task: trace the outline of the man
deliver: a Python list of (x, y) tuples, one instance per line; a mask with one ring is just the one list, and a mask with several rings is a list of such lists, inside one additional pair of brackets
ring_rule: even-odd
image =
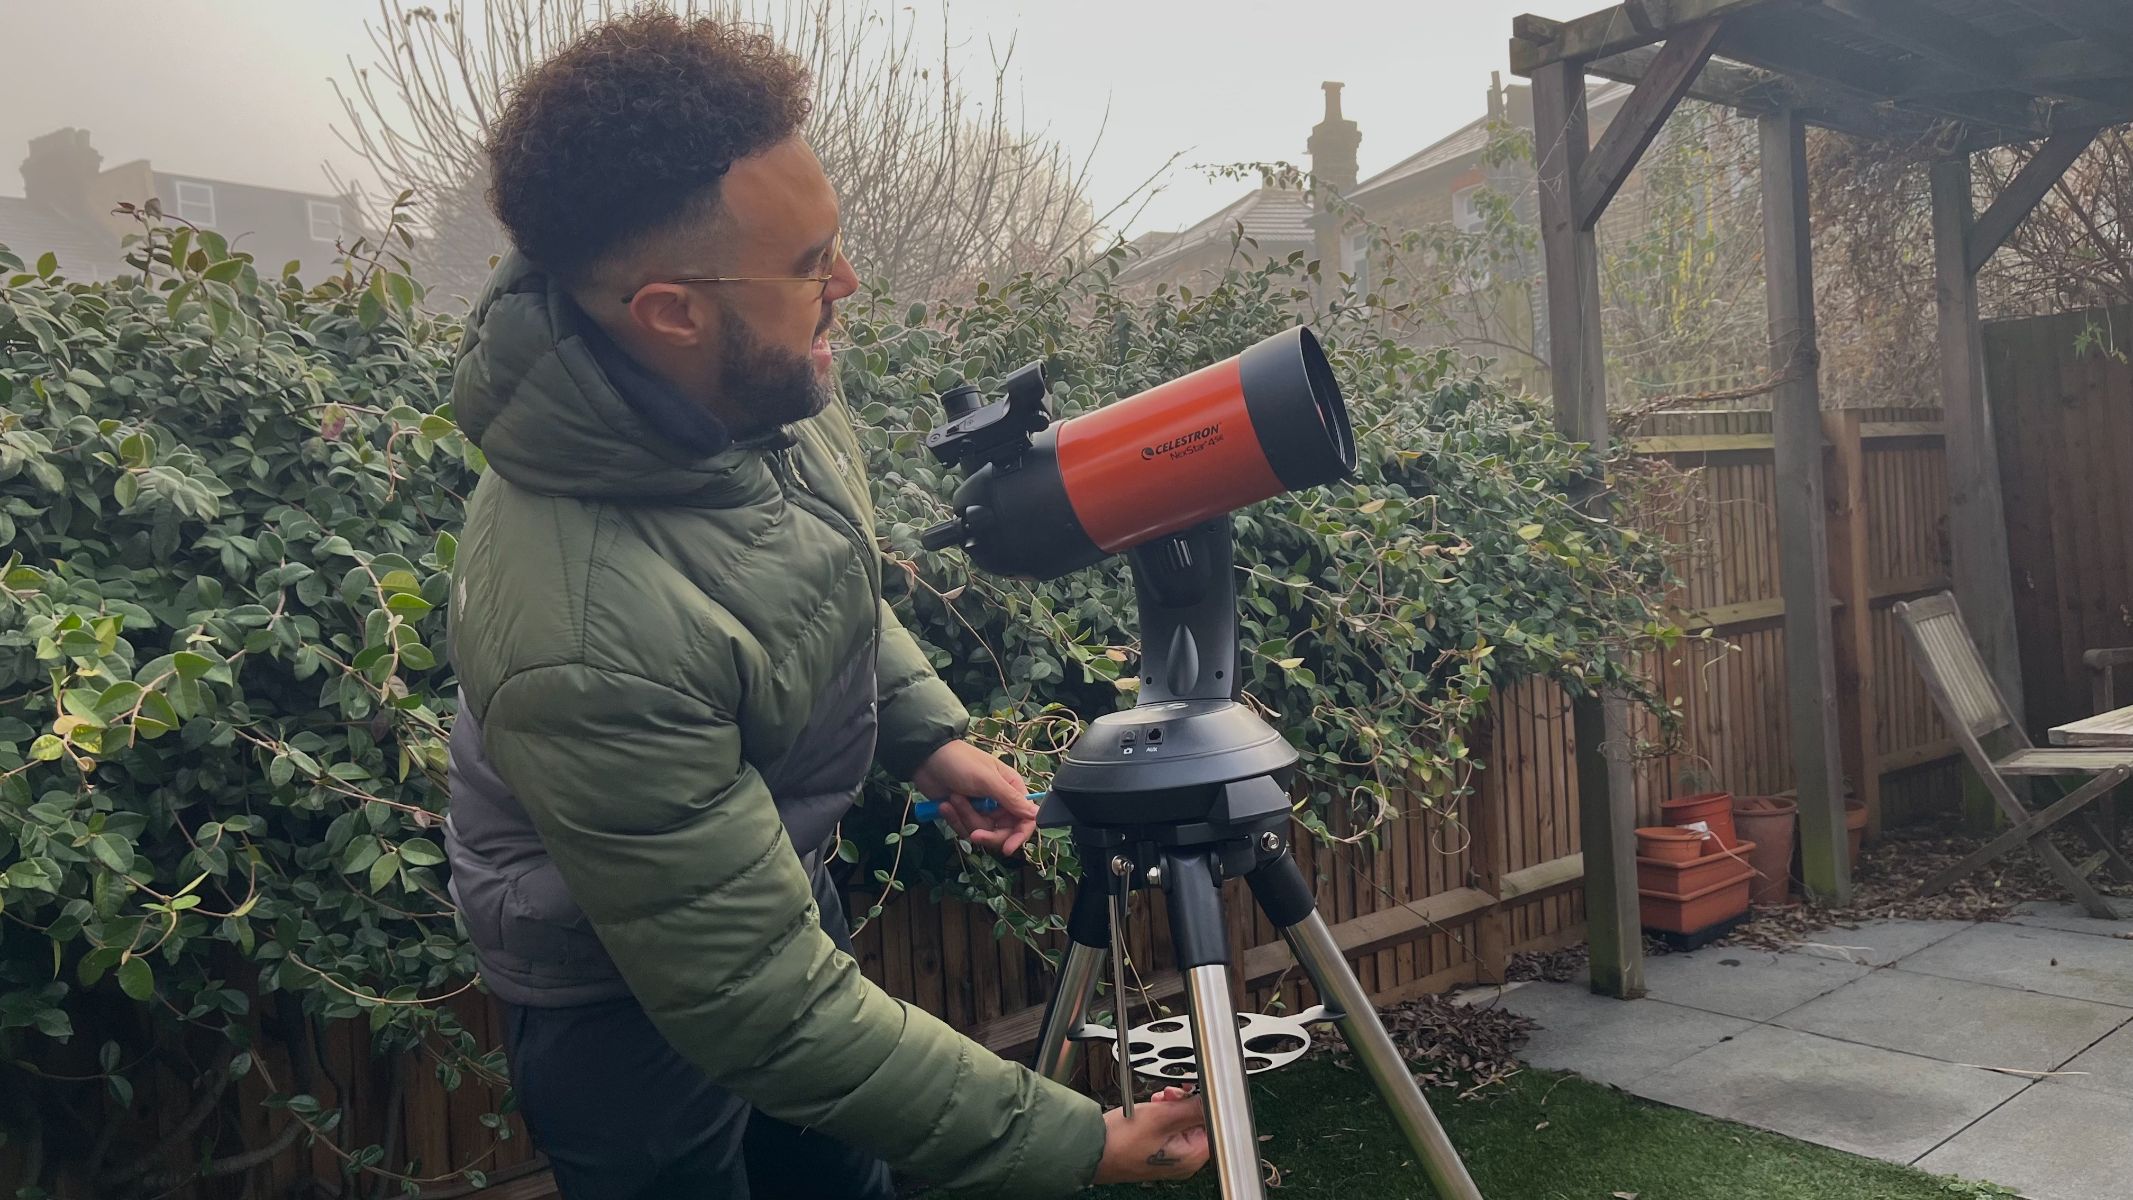
[(1201, 1105), (1174, 1091), (1126, 1119), (990, 1053), (860, 976), (826, 868), (836, 829), (874, 758), (947, 804), (948, 820), (976, 846), (1013, 856), (1035, 828), (1021, 777), (963, 739), (967, 716), (881, 598), (881, 566), (858, 448), (831, 382), (833, 306), (856, 288), (830, 183), (798, 131), (808, 109), (805, 70), (766, 37), (723, 23), (645, 11), (595, 28), (524, 79), (489, 138), (492, 207), (515, 243), (472, 314), (453, 383), (456, 415), (491, 467), (471, 499), (459, 548), (451, 646), (464, 697), (452, 741), (452, 886), (491, 989), (506, 1006), (508, 1052), (521, 1109), (567, 1200), (619, 1197), (891, 1197), (887, 1162), (935, 1184), (1022, 1197), (1063, 1194), (1094, 1182), (1183, 1177), (1206, 1159)]

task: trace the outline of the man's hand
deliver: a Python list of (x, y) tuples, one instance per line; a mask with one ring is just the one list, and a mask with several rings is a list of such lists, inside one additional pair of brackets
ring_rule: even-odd
[[(1028, 785), (1016, 771), (967, 741), (956, 740), (943, 745), (924, 761), (912, 777), (913, 784), (926, 798), (942, 801), (941, 813), (958, 835), (1005, 858), (1017, 854), (1036, 829), (1037, 806), (1028, 799)], [(998, 805), (993, 811), (981, 813), (972, 808), (971, 800), (990, 796)]]
[(1120, 1108), (1105, 1112), (1106, 1140), (1094, 1181), (1098, 1184), (1185, 1179), (1206, 1163), (1210, 1151), (1204, 1104), (1187, 1089), (1173, 1086), (1137, 1106), (1129, 1120)]

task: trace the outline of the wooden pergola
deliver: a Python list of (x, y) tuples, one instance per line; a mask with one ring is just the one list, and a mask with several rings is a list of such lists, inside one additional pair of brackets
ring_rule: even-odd
[[(2019, 707), (2021, 692), (2000, 485), (1979, 330), (1978, 273), (2103, 127), (2133, 121), (2133, 4), (2123, 0), (1631, 0), (1568, 22), (1525, 16), (1514, 20), (1512, 70), (1532, 80), (1555, 411), (1562, 432), (1604, 448), (1608, 438), (1596, 223), (1680, 101), (1693, 96), (1759, 117), (1777, 494), (1791, 732), (1805, 885), (1819, 897), (1842, 902), (1849, 894), (1842, 779), (1848, 765), (1865, 796), (1874, 763), (1839, 736), (1835, 638), (1865, 636), (1865, 612), (1831, 613), (1831, 563), (1824, 535), (1824, 462), (1805, 143), (1807, 125), (1929, 150), (1955, 591), (2002, 691)], [(1626, 998), (1643, 992), (1627, 706), (1617, 698), (1573, 702), (1593, 989)], [(2030, 141), (2042, 146), (1982, 214), (1972, 205), (1972, 153)], [(1585, 78), (1591, 74), (1636, 86), (1597, 144), (1589, 139)], [(1605, 505), (1596, 480), (1580, 499)]]

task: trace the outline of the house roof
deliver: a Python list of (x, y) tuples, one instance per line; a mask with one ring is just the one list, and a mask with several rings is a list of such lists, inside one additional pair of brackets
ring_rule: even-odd
[(48, 205), (23, 198), (0, 196), (0, 242), (30, 264), (47, 252), (55, 254), (62, 268), (93, 268), (98, 277), (106, 278), (128, 270), (121, 252), (120, 239), (103, 227), (68, 217)]
[(1656, 72), (1661, 41), (1707, 33), (1710, 56), (1688, 85), (1687, 95), (1750, 113), (1795, 112), (1808, 122), (1855, 135), (1950, 151), (1971, 151), (2122, 124), (2133, 118), (2133, 14), (2124, 0), (1920, 0), (1802, 4), (1786, 0), (1678, 0), (1662, 8), (1639, 0), (1562, 22), (1525, 15), (1514, 20), (1511, 68), (1526, 77), (1553, 63), (1577, 63), (1587, 73), (1633, 83)]
[[(1482, 117), (1472, 121), (1388, 168), (1360, 182), (1348, 197), (1360, 204), (1372, 193), (1441, 166), (1458, 163), (1480, 155), (1486, 149), (1490, 139), (1490, 118)], [(1588, 96), (1588, 107), (1592, 114), (1594, 130), (1600, 130), (1634, 88), (1624, 84), (1610, 82), (1592, 86)]]
[(1315, 237), (1310, 223), (1313, 210), (1307, 193), (1296, 189), (1261, 187), (1176, 235), (1151, 254), (1129, 267), (1121, 277), (1129, 280), (1157, 273), (1166, 265), (1205, 245), (1225, 243), (1240, 226), (1244, 237), (1256, 243), (1264, 254), (1312, 246)]

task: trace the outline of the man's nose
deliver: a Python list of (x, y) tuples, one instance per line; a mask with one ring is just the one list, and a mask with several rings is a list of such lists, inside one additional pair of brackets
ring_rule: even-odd
[(848, 257), (840, 255), (833, 269), (832, 276), (824, 291), (824, 301), (833, 301), (845, 298), (858, 290), (859, 282), (855, 269)]

